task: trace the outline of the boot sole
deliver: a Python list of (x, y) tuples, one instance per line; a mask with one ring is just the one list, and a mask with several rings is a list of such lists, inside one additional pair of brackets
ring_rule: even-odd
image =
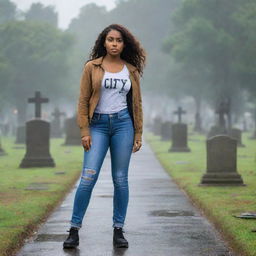
[(114, 242), (113, 243), (114, 247), (117, 248), (128, 248), (129, 247), (128, 243), (126, 244), (118, 244)]
[(71, 245), (63, 244), (63, 249), (72, 249), (77, 247), (78, 245), (79, 247), (79, 243), (75, 245)]

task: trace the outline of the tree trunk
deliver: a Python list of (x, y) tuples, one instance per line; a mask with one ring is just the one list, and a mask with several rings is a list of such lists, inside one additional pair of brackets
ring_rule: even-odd
[(196, 97), (194, 98), (196, 107), (195, 122), (194, 131), (197, 132), (201, 133), (202, 131), (202, 127), (201, 112), (201, 97)]

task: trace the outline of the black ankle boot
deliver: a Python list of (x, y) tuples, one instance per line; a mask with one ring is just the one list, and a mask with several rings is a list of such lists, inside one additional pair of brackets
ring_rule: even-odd
[(73, 227), (71, 227), (69, 231), (66, 231), (70, 233), (69, 234), (68, 238), (64, 241), (63, 246), (63, 248), (67, 249), (72, 248), (74, 248), (79, 245), (79, 240), (78, 229), (77, 229)]
[(120, 228), (114, 227), (113, 236), (113, 245), (117, 248), (128, 248), (128, 241), (124, 238), (123, 234), (124, 232), (122, 228)]

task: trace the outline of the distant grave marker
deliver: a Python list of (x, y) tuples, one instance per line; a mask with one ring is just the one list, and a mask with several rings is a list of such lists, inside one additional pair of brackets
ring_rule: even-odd
[(236, 128), (232, 128), (230, 132), (229, 133), (230, 137), (231, 137), (237, 140), (237, 146), (240, 147), (245, 147), (245, 146), (242, 142), (242, 132), (241, 130)]
[(217, 135), (226, 135), (228, 132), (227, 126), (226, 124), (230, 114), (230, 104), (229, 100), (221, 100), (215, 112), (217, 115), (218, 113), (218, 123), (212, 127), (211, 128), (209, 132), (207, 137), (210, 138)]
[(75, 115), (74, 117), (66, 119), (65, 123), (66, 137), (64, 145), (81, 145), (81, 137), (79, 128), (76, 121), (77, 119)]
[(51, 137), (54, 138), (61, 138), (62, 136), (61, 122), (60, 120), (61, 116), (65, 116), (65, 113), (60, 111), (56, 106), (53, 113), (52, 114), (52, 115), (54, 118), (51, 123)]
[(182, 123), (182, 115), (187, 113), (186, 112), (186, 111), (183, 110), (182, 107), (178, 107), (177, 111), (174, 111), (174, 114), (178, 116), (178, 123)]
[(160, 116), (156, 116), (153, 121), (152, 130), (153, 128), (153, 133), (156, 135), (161, 135), (161, 130), (162, 120)]
[(19, 126), (18, 128), (17, 126), (16, 135), (16, 139), (15, 144), (25, 144), (26, 140), (26, 127), (24, 126)]
[(161, 139), (165, 141), (170, 140), (171, 140), (172, 130), (172, 122), (168, 121), (167, 121), (163, 123), (162, 122), (161, 129)]
[(188, 136), (187, 125), (183, 123), (181, 123), (182, 119), (182, 115), (186, 113), (180, 106), (177, 111), (176, 111), (173, 113), (178, 115), (178, 123), (172, 125), (172, 145), (170, 149), (169, 148), (169, 152), (190, 152), (190, 149), (189, 149), (187, 144), (188, 140)]

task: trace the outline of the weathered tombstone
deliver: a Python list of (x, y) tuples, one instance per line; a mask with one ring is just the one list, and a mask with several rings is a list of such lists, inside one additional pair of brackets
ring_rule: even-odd
[(25, 128), (26, 130), (25, 126), (20, 126), (18, 127), (17, 128), (16, 135), (16, 139), (15, 144), (25, 144), (26, 140), (26, 132)]
[(190, 150), (187, 145), (188, 137), (187, 125), (183, 123), (181, 123), (182, 121), (182, 114), (184, 114), (186, 113), (180, 106), (177, 111), (176, 111), (173, 113), (178, 115), (178, 123), (172, 125), (172, 145), (170, 149), (169, 148), (169, 152), (190, 152)]
[(51, 114), (55, 117), (54, 118), (51, 123), (51, 137), (54, 138), (61, 138), (62, 136), (62, 131), (61, 126), (60, 117), (65, 115), (65, 113), (63, 112), (59, 112), (61, 111), (57, 108), (55, 108), (54, 112)]
[(161, 127), (162, 121), (161, 117), (157, 116), (156, 116), (153, 121), (153, 133), (156, 135), (161, 135)]
[(168, 121), (165, 121), (167, 122), (162, 123), (161, 128), (161, 139), (165, 141), (167, 140), (171, 140), (172, 131), (171, 133), (172, 126), (172, 122)]
[(77, 125), (77, 119), (75, 115), (74, 117), (66, 119), (65, 123), (66, 137), (64, 145), (81, 145), (81, 137), (79, 127)]
[(218, 135), (207, 140), (207, 172), (203, 176), (201, 180), (201, 185), (244, 185), (243, 181), (241, 177), (237, 172), (237, 141), (234, 139), (226, 135)]
[(229, 133), (230, 137), (231, 137), (237, 140), (237, 146), (240, 147), (245, 147), (245, 146), (242, 142), (242, 132), (241, 130), (236, 128), (232, 128)]
[(50, 125), (47, 121), (41, 120), (41, 104), (48, 102), (48, 98), (41, 98), (40, 92), (35, 92), (35, 98), (28, 99), (28, 103), (35, 103), (35, 115), (36, 119), (26, 122), (26, 153), (20, 165), (20, 168), (37, 167), (54, 167), (55, 164), (50, 154), (49, 150), (50, 144), (49, 145), (50, 139)]

